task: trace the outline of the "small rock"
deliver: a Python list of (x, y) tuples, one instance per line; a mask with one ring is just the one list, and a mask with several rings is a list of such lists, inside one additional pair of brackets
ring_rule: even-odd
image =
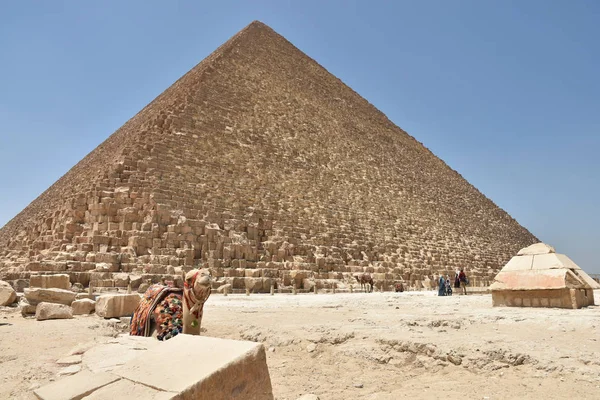
[(95, 343), (93, 342), (90, 342), (86, 343), (81, 343), (75, 346), (69, 353), (69, 355), (80, 355), (84, 353), (95, 345)]
[(275, 352), (275, 347), (271, 347), (267, 350), (270, 352)]
[(462, 362), (462, 361), (461, 357), (454, 355), (451, 354), (447, 356), (447, 360), (457, 366), (461, 364)]
[(355, 383), (353, 386), (356, 388), (362, 388), (365, 386), (361, 383)]
[(74, 293), (79, 293), (84, 291), (84, 286), (80, 283), (73, 283), (71, 287), (71, 291), (76, 292)]
[(25, 303), (20, 303), (21, 307), (21, 313), (23, 317), (36, 315), (35, 314), (36, 312), (36, 306)]
[(73, 315), (87, 315), (95, 311), (95, 306), (96, 302), (88, 298), (83, 298), (85, 299), (76, 300), (72, 303), (71, 307), (73, 308)]
[(63, 376), (76, 374), (76, 373), (80, 372), (81, 368), (81, 365), (72, 365), (65, 368), (61, 369), (58, 373), (59, 376)]
[(316, 344), (312, 343), (308, 345), (306, 349), (307, 351), (307, 352), (311, 353), (315, 351), (317, 347)]

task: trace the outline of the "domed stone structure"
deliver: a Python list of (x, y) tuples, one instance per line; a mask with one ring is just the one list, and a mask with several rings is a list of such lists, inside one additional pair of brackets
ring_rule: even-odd
[(589, 276), (566, 255), (556, 253), (554, 248), (544, 243), (538, 243), (522, 249), (505, 265), (495, 278), (494, 282), (491, 286), (493, 306), (542, 307), (579, 308), (594, 305), (594, 289), (599, 289), (600, 285)]

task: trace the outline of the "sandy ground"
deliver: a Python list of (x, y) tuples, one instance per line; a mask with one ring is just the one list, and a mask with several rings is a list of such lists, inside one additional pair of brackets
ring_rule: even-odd
[[(261, 341), (265, 344), (275, 397), (280, 400), (295, 400), (302, 394), (313, 393), (322, 399), (352, 399), (389, 400), (402, 398), (497, 399), (600, 399), (600, 306), (578, 310), (509, 308), (492, 308), (490, 295), (438, 297), (432, 292), (406, 293), (270, 295), (212, 295), (206, 304), (203, 323), (204, 335), (227, 338)], [(92, 315), (72, 319), (39, 322), (22, 318), (18, 310), (3, 307), (0, 311), (0, 399), (32, 399), (31, 389), (55, 379), (60, 367), (54, 361), (64, 356), (76, 345), (94, 340), (100, 342), (119, 333), (113, 324)], [(595, 291), (596, 303), (600, 301), (600, 291)]]

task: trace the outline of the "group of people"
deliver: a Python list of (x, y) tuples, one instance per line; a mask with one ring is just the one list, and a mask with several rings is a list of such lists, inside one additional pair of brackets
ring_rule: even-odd
[[(452, 284), (449, 276), (447, 274), (446, 276), (440, 275), (439, 279), (438, 292), (438, 296), (452, 296), (453, 292)], [(457, 270), (454, 278), (454, 288), (457, 289), (463, 288), (463, 294), (466, 295), (467, 294), (466, 287), (468, 283), (468, 278), (467, 278), (463, 268), (459, 269), (461, 271)]]

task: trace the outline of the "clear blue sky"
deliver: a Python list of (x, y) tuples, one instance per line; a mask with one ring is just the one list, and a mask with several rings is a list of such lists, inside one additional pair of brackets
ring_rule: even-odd
[(309, 1), (79, 1), (27, 1), (0, 2), (0, 226), (4, 224), (156, 96), (236, 32), (255, 19), (265, 22), (383, 111), (389, 118), (425, 145), (543, 241), (550, 243), (589, 272), (600, 273), (600, 260), (596, 256), (600, 234), (600, 214), (597, 207), (600, 194), (600, 2), (596, 0), (567, 0)]

